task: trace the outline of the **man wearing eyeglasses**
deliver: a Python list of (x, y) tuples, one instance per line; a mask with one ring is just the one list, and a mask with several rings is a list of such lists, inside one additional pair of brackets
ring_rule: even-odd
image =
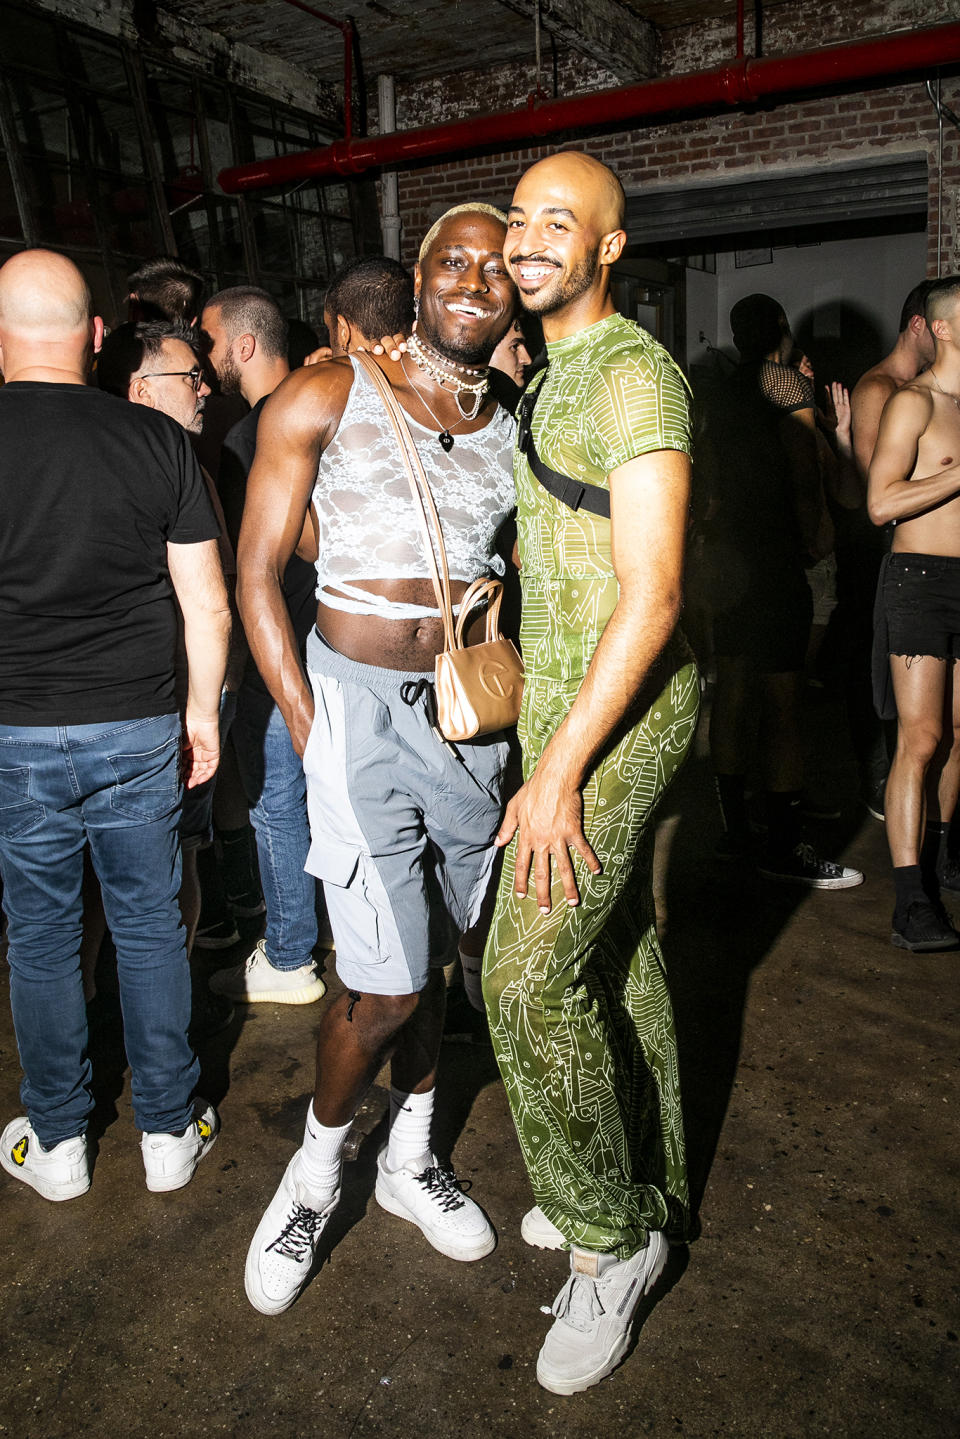
[[(123, 324), (105, 338), (96, 368), (99, 386), (138, 405), (165, 413), (191, 435), (199, 436), (203, 430), (205, 401), (210, 392), (200, 367), (195, 332), (174, 322), (155, 321)], [(213, 780), (185, 793), (180, 825), (183, 878), (179, 900), (187, 933), (187, 954), (192, 952), (202, 906), (197, 854), (212, 843)], [(191, 1036), (196, 1042), (228, 1024), (233, 1016), (233, 1005), (208, 993), (205, 976), (194, 968)], [(220, 738), (223, 743), (231, 725), (246, 652), (241, 625), (233, 623), (233, 641), (220, 712)], [(209, 474), (201, 468), (209, 499), (220, 528), (219, 552), (234, 621), (236, 617), (233, 601), (236, 579), (236, 565), (217, 491)], [(183, 702), (185, 681), (182, 643), (178, 650), (178, 695)]]

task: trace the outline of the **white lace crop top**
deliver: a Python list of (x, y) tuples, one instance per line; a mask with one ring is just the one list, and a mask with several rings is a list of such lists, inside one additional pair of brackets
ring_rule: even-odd
[[(312, 498), (318, 521), (317, 598), (331, 609), (395, 619), (437, 616), (439, 610), (388, 600), (356, 586), (356, 580), (430, 577), (421, 525), (390, 419), (371, 379), (353, 362), (354, 378), (337, 434), (322, 455)], [(516, 503), (511, 466), (515, 425), (509, 412), (500, 408), (486, 427), (470, 434), (456, 433), (449, 454), (440, 447), (437, 434), (407, 417), (439, 513), (451, 579), (469, 582), (489, 571), (503, 573), (503, 561), (492, 551), (497, 531)]]

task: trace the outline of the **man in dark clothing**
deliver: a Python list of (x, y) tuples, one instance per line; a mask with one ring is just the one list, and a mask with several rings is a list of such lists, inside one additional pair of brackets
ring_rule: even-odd
[[(291, 743), (288, 730), (252, 659), (248, 657), (238, 696), (232, 739), (256, 837), (260, 876), (266, 910), (266, 933), (243, 961), (212, 976), (211, 989), (236, 1001), (304, 1004), (319, 1000), (326, 989), (314, 966), (313, 951), (317, 941), (316, 880), (304, 868), (310, 843), (303, 766)], [(258, 419), (268, 397), (288, 373), (287, 324), (272, 296), (254, 287), (233, 287), (216, 294), (204, 308), (201, 324), (209, 362), (225, 395), (242, 395), (252, 409), (228, 431), (220, 457), (219, 484), (230, 539), (236, 547), (246, 491), (246, 480), (255, 455)], [(284, 573), (283, 592), (301, 654), (315, 618), (315, 567), (294, 554)]]
[(758, 721), (768, 835), (759, 871), (770, 879), (820, 889), (843, 889), (862, 884), (861, 872), (820, 858), (798, 831), (803, 758), (800, 737), (800, 684), (812, 618), (812, 599), (804, 568), (825, 553), (823, 530), (826, 512), (817, 454), (814, 397), (809, 380), (787, 363), (795, 345), (782, 306), (769, 296), (758, 294), (738, 300), (729, 318), (741, 364), (708, 416), (701, 461), (711, 489), (708, 522), (714, 585), (714, 641), (718, 678), (710, 728), (711, 752), (726, 832), (719, 853), (726, 858), (746, 858), (751, 848), (744, 793)]
[[(0, 362), (6, 382), (0, 394), (0, 866), (8, 924), (11, 1002), (24, 1077), (21, 1093), (28, 1112), (7, 1125), (0, 1140), (1, 1167), (53, 1201), (77, 1197), (90, 1187), (85, 1132), (92, 1103), (80, 958), (82, 853), (88, 843), (116, 950), (134, 1114), (140, 1129), (147, 1187), (157, 1192), (184, 1186), (214, 1142), (220, 1125), (214, 1108), (192, 1098), (199, 1067), (187, 1041), (191, 983), (178, 909), (180, 762), (190, 787), (213, 775), (219, 759), (218, 708), (230, 622), (216, 542), (218, 530), (185, 431), (162, 414), (131, 406), (86, 384), (90, 360), (102, 339), (103, 323), (92, 315), (89, 290), (73, 262), (46, 251), (25, 251), (0, 268)], [(183, 738), (174, 692), (177, 600), (183, 612), (189, 676)]]

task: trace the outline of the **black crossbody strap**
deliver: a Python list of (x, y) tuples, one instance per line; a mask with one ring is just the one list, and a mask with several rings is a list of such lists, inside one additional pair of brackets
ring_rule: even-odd
[(610, 495), (608, 490), (586, 481), (576, 480), (552, 469), (539, 456), (532, 436), (532, 417), (543, 383), (533, 393), (527, 392), (520, 401), (517, 443), (535, 477), (547, 492), (574, 511), (582, 509), (605, 518), (610, 519)]

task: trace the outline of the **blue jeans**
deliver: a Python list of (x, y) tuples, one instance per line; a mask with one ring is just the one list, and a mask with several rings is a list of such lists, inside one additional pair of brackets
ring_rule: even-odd
[(61, 727), (0, 725), (0, 871), (8, 925), (11, 1004), (24, 1078), (20, 1092), (33, 1128), (45, 1148), (83, 1133), (92, 1107), (86, 1014), (80, 969), (82, 855), (88, 841), (115, 947), (134, 1114), (138, 1127), (147, 1132), (181, 1132), (192, 1119), (191, 1098), (200, 1068), (187, 1040), (191, 1001), (190, 977), (177, 899), (181, 874), (178, 838), (180, 725), (176, 715)]
[(293, 970), (310, 962), (318, 933), (316, 911), (316, 880), (304, 870), (310, 842), (303, 763), (294, 750), (282, 713), (268, 695), (244, 683), (239, 690), (236, 714), (231, 733), (256, 837), (261, 883), (266, 909), (265, 949), (269, 962), (279, 970)]

